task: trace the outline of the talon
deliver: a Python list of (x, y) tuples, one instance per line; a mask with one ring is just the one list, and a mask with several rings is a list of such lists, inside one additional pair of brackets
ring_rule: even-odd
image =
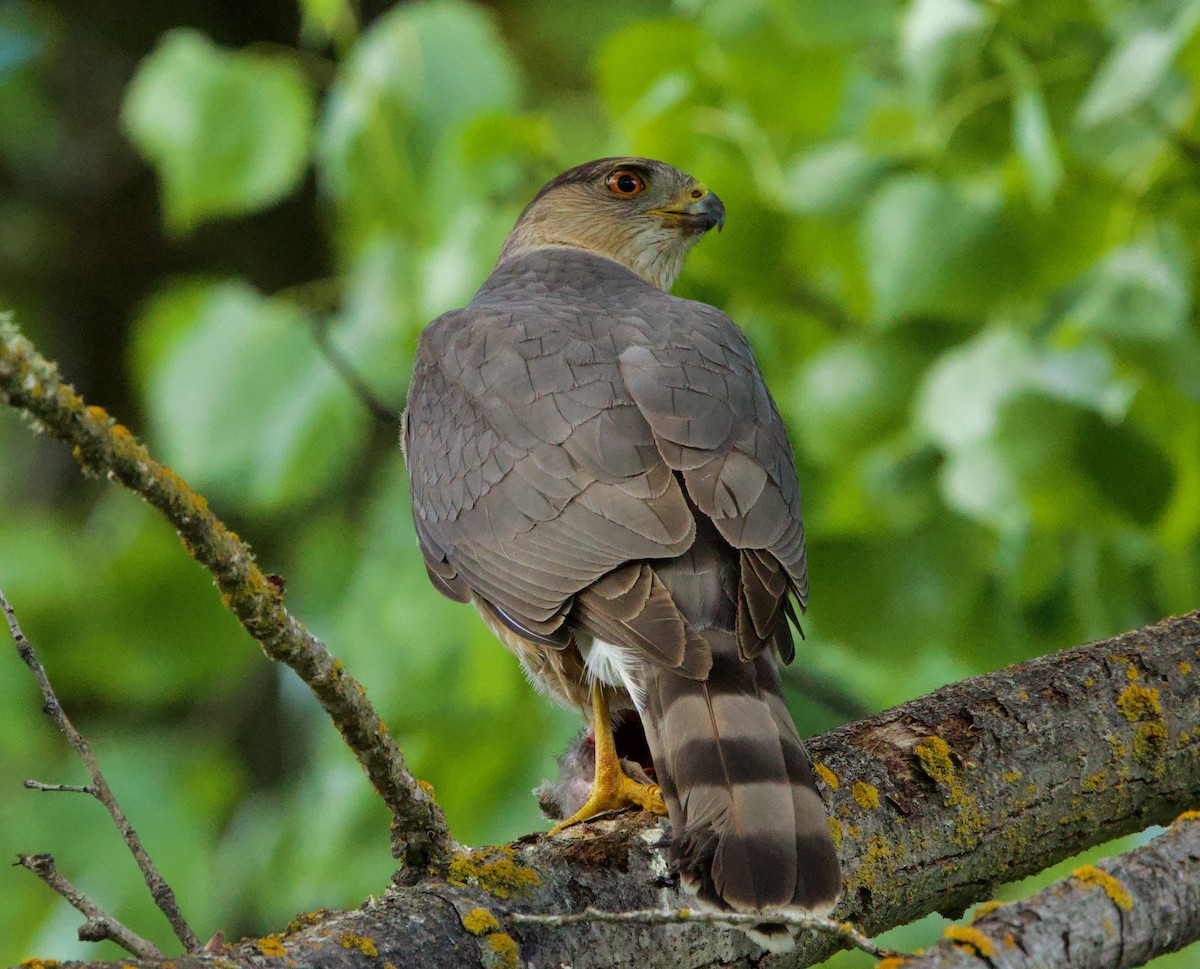
[(664, 816), (668, 813), (658, 785), (636, 782), (624, 772), (617, 757), (607, 699), (598, 683), (592, 690), (593, 719), (596, 755), (594, 782), (588, 800), (574, 815), (554, 826), (549, 833), (554, 836), (569, 827), (607, 812), (636, 808)]

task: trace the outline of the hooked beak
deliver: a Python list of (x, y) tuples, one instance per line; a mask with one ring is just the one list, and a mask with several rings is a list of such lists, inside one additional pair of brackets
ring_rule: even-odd
[(725, 207), (717, 195), (704, 188), (704, 194), (698, 198), (692, 199), (677, 207), (659, 210), (657, 214), (670, 217), (685, 226), (692, 233), (703, 233), (715, 227), (720, 233), (725, 221)]

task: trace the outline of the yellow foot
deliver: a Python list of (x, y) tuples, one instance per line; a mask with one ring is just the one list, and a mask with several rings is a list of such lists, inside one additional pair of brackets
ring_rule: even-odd
[(568, 827), (606, 812), (636, 807), (661, 815), (667, 815), (667, 810), (658, 786), (634, 781), (623, 770), (616, 752), (607, 697), (601, 684), (594, 684), (592, 688), (592, 719), (595, 742), (595, 769), (593, 785), (587, 802), (571, 817), (553, 827), (550, 834), (556, 834)]
[(658, 785), (640, 783), (633, 780), (622, 771), (608, 784), (595, 784), (587, 801), (572, 817), (559, 823), (551, 829), (550, 834), (557, 834), (566, 828), (605, 813), (636, 807), (663, 816), (668, 813)]

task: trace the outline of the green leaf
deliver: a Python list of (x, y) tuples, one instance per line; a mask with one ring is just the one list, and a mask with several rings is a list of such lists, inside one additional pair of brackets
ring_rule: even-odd
[(1003, 200), (997, 187), (985, 184), (970, 189), (949, 184), (925, 175), (909, 175), (891, 179), (872, 199), (861, 224), (861, 243), (868, 276), (875, 298), (876, 319), (887, 326), (905, 317), (922, 314), (958, 316), (989, 303), (1010, 280), (996, 277), (993, 262), (1000, 248), (994, 242)]
[(1063, 317), (1062, 326), (1131, 341), (1164, 342), (1182, 335), (1187, 329), (1192, 307), (1189, 266), (1186, 261), (1186, 245), (1164, 246), (1153, 240), (1144, 240), (1117, 249), (1104, 258), (1080, 283), (1080, 292)]
[(143, 156), (154, 165), (162, 182), (165, 223), (172, 232), (186, 232), (205, 219), (254, 211), (278, 201), (297, 187), (307, 166), (314, 111), (310, 84), (293, 63), (252, 53), (224, 51), (199, 32), (178, 29), (167, 34), (153, 53), (143, 61), (127, 92), (122, 114), (122, 126)]
[(38, 57), (46, 48), (48, 41), (45, 28), (36, 23), (26, 3), (0, 3), (0, 82), (4, 81), (8, 75), (18, 70)]
[(966, 449), (991, 438), (996, 431), (1002, 407), (1024, 392), (1037, 391), (1067, 403), (1092, 410), (1115, 422), (1122, 419), (1127, 412), (1137, 386), (1117, 376), (1110, 353), (1100, 347), (1082, 347), (1065, 351), (1035, 349), (1023, 335), (1004, 327), (987, 331), (968, 343), (944, 355), (927, 374), (916, 404), (916, 422), (929, 438), (948, 452)]
[(926, 101), (934, 97), (944, 75), (964, 52), (986, 30), (988, 18), (983, 8), (972, 0), (915, 0), (908, 9), (902, 25), (900, 42), (902, 61), (919, 100)]
[(304, 502), (337, 478), (353, 459), (365, 433), (362, 409), (315, 348), (306, 318), (291, 305), (264, 298), (242, 282), (186, 283), (155, 298), (138, 323), (135, 364), (144, 373), (147, 412), (168, 463), (212, 497), (223, 497), (240, 506), (273, 509)]
[(1012, 129), (1013, 142), (1028, 177), (1033, 197), (1043, 210), (1049, 206), (1062, 180), (1063, 170), (1043, 93), (1038, 81), (1034, 67), (1015, 44), (1006, 43), (998, 46), (997, 52), (1016, 88), (1013, 104)]
[(1171, 498), (1176, 476), (1172, 462), (1153, 442), (1134, 428), (1127, 425), (1114, 426), (1093, 414), (1087, 414), (1081, 423), (1076, 448), (1076, 459), (1081, 469), (1093, 483), (1099, 495), (1138, 526), (1151, 527), (1158, 521)]
[(1116, 118), (1145, 103), (1165, 76), (1180, 46), (1180, 39), (1171, 31), (1163, 29), (1148, 29), (1135, 34), (1111, 52), (1100, 66), (1079, 107), (1076, 120), (1083, 126), (1093, 126)]
[(416, 227), (425, 213), (426, 199), (438, 150), (481, 114), (514, 110), (519, 102), (519, 74), (492, 15), (482, 7), (457, 0), (436, 0), (399, 5), (375, 22), (340, 69), (329, 96), (319, 136), (318, 157), (323, 187), (340, 203), (342, 216), (363, 232), (374, 227)]
[(302, 33), (305, 39), (313, 39), (319, 42), (333, 41), (339, 44), (345, 44), (352, 38), (358, 27), (358, 17), (356, 13), (356, 5), (349, 0), (301, 0), (300, 5), (303, 15)]
[(916, 364), (897, 348), (856, 341), (842, 341), (811, 358), (798, 377), (795, 395), (795, 412), (803, 417), (797, 425), (800, 442), (805, 451), (818, 461), (829, 463), (870, 443), (897, 426), (910, 391), (911, 379), (916, 371)]
[(787, 210), (806, 215), (841, 213), (858, 205), (863, 197), (876, 183), (886, 169), (888, 160), (869, 153), (854, 141), (840, 141), (813, 147), (795, 159), (784, 175), (786, 190), (781, 202)]

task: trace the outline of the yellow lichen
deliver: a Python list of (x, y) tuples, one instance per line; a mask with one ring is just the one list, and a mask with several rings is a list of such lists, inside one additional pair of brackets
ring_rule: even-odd
[(461, 920), (464, 927), (473, 935), (483, 935), (494, 932), (500, 929), (500, 923), (490, 912), (482, 908), (475, 908), (463, 915)]
[(495, 932), (487, 936), (487, 943), (493, 957), (492, 964), (500, 969), (516, 969), (519, 961), (519, 948), (513, 937), (501, 932)]
[(271, 935), (258, 939), (255, 944), (261, 954), (265, 956), (283, 956), (287, 954), (287, 950), (278, 936)]
[(349, 932), (344, 932), (335, 939), (343, 948), (356, 949), (368, 957), (378, 956), (378, 951), (373, 939)]
[(1108, 935), (1112, 935), (1115, 930), (1115, 926), (1111, 919), (1104, 917), (1102, 920), (1102, 926), (1107, 936)]
[(42, 959), (34, 957), (25, 960), (20, 963), (20, 966), (30, 969), (53, 969), (59, 965), (59, 961), (52, 959)]
[(1188, 661), (1181, 661), (1178, 665), (1179, 672), (1183, 675), (1189, 675), (1192, 671), (1193, 667)]
[(1200, 810), (1189, 810), (1182, 813), (1175, 819), (1175, 823), (1190, 821), (1200, 821)]
[(291, 935), (300, 931), (304, 928), (315, 925), (319, 923), (332, 913), (326, 908), (320, 908), (311, 912), (299, 914), (285, 927), (285, 934)]
[(952, 841), (963, 847), (971, 847), (978, 843), (980, 833), (985, 825), (979, 810), (976, 798), (966, 793), (959, 774), (954, 765), (949, 746), (942, 738), (929, 735), (914, 746), (914, 751), (925, 774), (941, 788), (945, 806), (959, 808), (960, 822), (956, 825)]
[(953, 925), (945, 927), (943, 935), (957, 946), (970, 949), (985, 959), (990, 957), (994, 952), (993, 942), (978, 930), (968, 927)]
[(1151, 719), (1162, 715), (1162, 708), (1159, 691), (1132, 683), (1120, 693), (1117, 702), (1118, 709), (1129, 722), (1135, 723)]
[(1004, 944), (1006, 948), (1015, 948), (1017, 944), (1014, 935), (1010, 932), (1005, 934), (1004, 939)]
[(970, 920), (972, 924), (986, 917), (1002, 907), (1006, 903), (996, 900), (991, 900), (979, 904), (972, 913)]
[(435, 787), (428, 781), (417, 779), (418, 786), (432, 799), (436, 799)]
[(1013, 770), (1002, 773), (1002, 779), (1004, 783), (1012, 783), (1021, 778), (1022, 776), (1022, 772), (1018, 770)]
[(1132, 665), (1126, 668), (1126, 678), (1131, 682), (1136, 682), (1140, 677), (1139, 671)]
[(1165, 728), (1159, 722), (1139, 723), (1135, 732), (1133, 746), (1134, 760), (1146, 767), (1155, 768), (1160, 766), (1165, 756), (1167, 736)]
[(879, 797), (877, 789), (873, 786), (861, 781), (856, 781), (852, 788), (852, 794), (854, 798), (861, 807), (870, 810), (879, 808)]
[(1110, 899), (1120, 908), (1126, 910), (1132, 909), (1134, 903), (1131, 895), (1121, 882), (1106, 872), (1093, 866), (1084, 866), (1072, 872), (1072, 877), (1084, 885), (1093, 885), (1101, 888)]
[(837, 775), (830, 769), (823, 764), (818, 763), (814, 765), (814, 771), (831, 789), (836, 790), (840, 787), (840, 781)]
[(849, 884), (856, 888), (862, 887), (873, 890), (877, 887), (881, 871), (884, 867), (883, 863), (893, 855), (893, 850), (881, 835), (874, 835), (860, 858), (857, 868), (849, 878)]
[(901, 969), (908, 961), (906, 958), (898, 956), (890, 956), (879, 961), (876, 965), (875, 969)]
[(541, 879), (535, 872), (515, 860), (515, 852), (511, 847), (503, 846), (498, 848), (484, 849), (474, 852), (461, 851), (455, 854), (448, 867), (446, 878), (449, 883), (460, 886), (475, 885), (499, 898), (507, 899), (541, 885)]
[(831, 836), (836, 850), (840, 850), (843, 835), (842, 822), (836, 818), (829, 817), (828, 820)]
[(936, 736), (930, 736), (915, 744), (914, 750), (926, 774), (941, 786), (948, 786), (954, 778), (954, 770), (949, 747), (944, 740)]
[(1081, 790), (1085, 793), (1093, 793), (1103, 789), (1106, 785), (1106, 773), (1103, 771), (1086, 776), (1081, 783)]

